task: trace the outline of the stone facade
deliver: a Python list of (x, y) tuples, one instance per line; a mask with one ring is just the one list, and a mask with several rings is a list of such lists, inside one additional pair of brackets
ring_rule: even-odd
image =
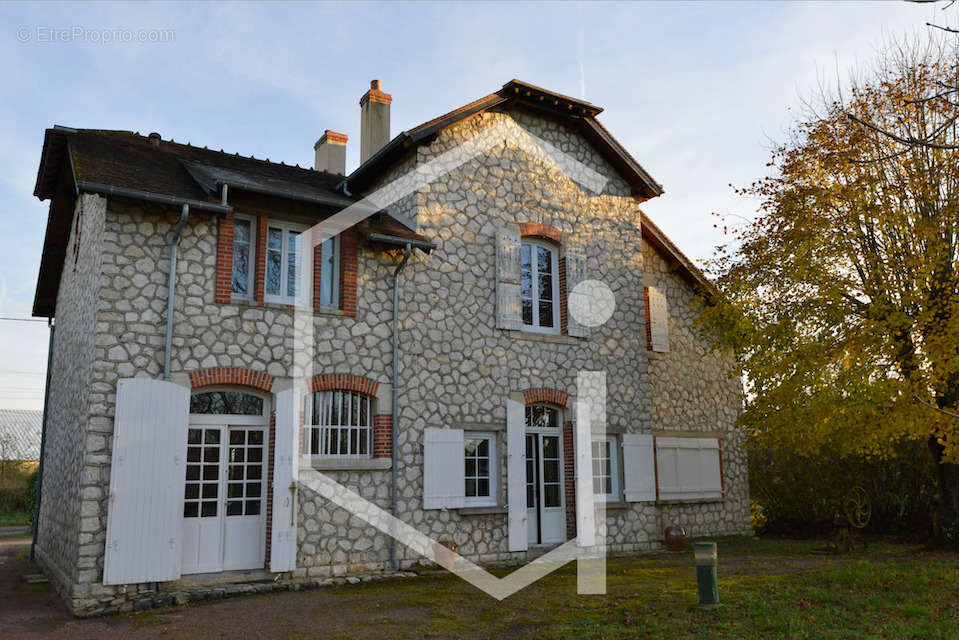
[[(608, 179), (601, 194), (590, 193), (557, 168), (525, 154), (518, 139), (510, 139), (396, 202), (391, 208), (419, 221), (419, 232), (438, 245), (430, 256), (414, 253), (400, 279), (400, 343), (397, 459), (399, 516), (423, 532), (456, 545), (460, 554), (482, 562), (520, 562), (528, 555), (507, 550), (505, 400), (533, 389), (570, 397), (562, 421), (571, 421), (578, 371), (607, 372), (607, 424), (611, 433), (649, 433), (655, 430), (709, 431), (722, 437), (726, 500), (705, 504), (621, 503), (608, 509), (606, 538), (611, 552), (657, 549), (665, 524), (682, 524), (693, 534), (745, 533), (749, 527), (745, 455), (735, 425), (742, 393), (728, 356), (712, 353), (694, 330), (695, 294), (642, 239), (641, 212), (628, 184), (585, 140), (555, 121), (517, 111), (484, 113), (442, 131), (430, 145), (416, 148), (381, 184), (457, 146), (480, 131), (509, 119)], [(47, 468), (62, 467), (45, 481), (40, 547), (42, 557), (75, 612), (92, 611), (139, 599), (141, 587), (101, 585), (110, 474), (110, 448), (117, 380), (127, 377), (160, 377), (163, 359), (169, 243), (179, 212), (153, 205), (82, 196), (82, 248), (76, 270), (64, 269), (59, 302)], [(225, 367), (268, 373), (275, 392), (291, 384), (293, 310), (283, 305), (217, 301), (218, 219), (211, 214), (193, 212), (180, 240), (171, 364), (172, 380), (188, 386), (198, 370)], [(578, 246), (587, 255), (587, 276), (607, 284), (617, 299), (615, 314), (587, 338), (529, 333), (496, 328), (496, 230), (524, 224), (533, 229), (559, 231), (563, 247)], [(314, 315), (315, 374), (359, 376), (379, 383), (374, 414), (390, 414), (392, 273), (401, 253), (361, 245), (357, 263), (356, 317), (330, 311)], [(450, 427), (497, 433), (499, 508), (426, 511), (423, 507), (423, 433), (427, 427)], [(298, 496), (298, 579), (388, 569), (390, 539), (304, 488)], [(651, 356), (646, 347), (643, 286), (652, 282), (665, 292), (670, 305), (670, 353)], [(327, 470), (335, 479), (388, 510), (390, 475), (388, 462), (363, 469)], [(398, 544), (401, 568), (414, 566), (422, 560)]]

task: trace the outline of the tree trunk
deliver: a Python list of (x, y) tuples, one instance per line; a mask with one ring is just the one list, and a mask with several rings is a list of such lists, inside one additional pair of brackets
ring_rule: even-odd
[(938, 541), (951, 545), (959, 545), (959, 464), (942, 462), (944, 448), (937, 440), (935, 436), (931, 436), (928, 442), (936, 467), (938, 486), (938, 493), (934, 523), (934, 536)]

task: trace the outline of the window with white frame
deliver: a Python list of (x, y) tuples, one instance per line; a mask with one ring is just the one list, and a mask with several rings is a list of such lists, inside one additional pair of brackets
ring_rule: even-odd
[(312, 400), (310, 442), (312, 455), (327, 457), (371, 458), (372, 448), (372, 420), (373, 410), (371, 397), (351, 391), (322, 391), (313, 393)]
[(300, 235), (305, 226), (270, 220), (267, 227), (266, 252), (265, 301), (286, 304), (296, 304), (299, 292), (301, 262)]
[(495, 434), (464, 432), (465, 480), (465, 505), (470, 506), (493, 506), (497, 505), (496, 474), (496, 441)]
[(323, 242), (321, 246), (320, 297), (320, 306), (327, 308), (339, 308), (339, 283), (340, 277), (339, 236), (335, 236)]
[(552, 333), (558, 333), (560, 329), (559, 316), (559, 293), (558, 260), (556, 248), (544, 242), (524, 239), (521, 246), (521, 298), (523, 326), (525, 330)]
[(234, 221), (234, 229), (231, 290), (233, 298), (248, 299), (252, 297), (254, 278), (254, 266), (255, 262), (254, 249), (255, 224), (251, 218), (241, 217), (236, 217)]
[(594, 499), (606, 501), (619, 501), (619, 476), (618, 453), (615, 435), (592, 439), (592, 470)]

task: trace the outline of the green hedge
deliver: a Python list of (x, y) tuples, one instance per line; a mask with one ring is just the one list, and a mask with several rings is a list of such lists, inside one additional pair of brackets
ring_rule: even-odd
[(872, 517), (866, 532), (926, 536), (932, 532), (932, 508), (935, 492), (935, 469), (930, 453), (923, 443), (906, 441), (899, 446), (897, 457), (889, 459), (862, 457), (840, 457), (825, 453), (810, 457), (771, 452), (751, 445), (749, 449), (749, 476), (754, 526), (761, 532), (780, 534), (823, 534), (835, 530), (834, 519), (846, 494), (854, 487), (861, 486), (869, 495), (872, 507)]

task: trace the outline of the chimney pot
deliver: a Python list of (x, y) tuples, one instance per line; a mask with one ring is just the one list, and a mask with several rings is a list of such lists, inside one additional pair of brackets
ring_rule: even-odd
[(370, 84), (370, 88), (374, 90), (381, 90), (381, 81), (376, 79), (373, 79)]

